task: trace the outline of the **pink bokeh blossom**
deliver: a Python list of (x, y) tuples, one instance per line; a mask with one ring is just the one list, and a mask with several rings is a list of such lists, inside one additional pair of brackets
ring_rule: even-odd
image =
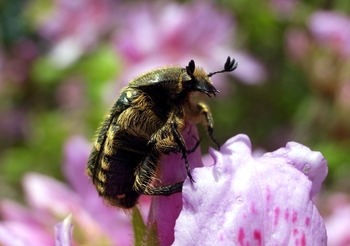
[(111, 29), (114, 23), (115, 15), (115, 3), (110, 0), (77, 0), (73, 1), (61, 0), (55, 0), (51, 10), (41, 17), (38, 23), (39, 34), (44, 38), (48, 40), (52, 45), (49, 56), (55, 65), (59, 67), (65, 67), (69, 66), (73, 63), (85, 52), (97, 45), (97, 41)]
[(311, 16), (309, 20), (308, 27), (314, 39), (322, 45), (331, 49), (339, 55), (342, 56), (350, 56), (350, 18), (346, 15), (339, 12), (333, 11), (317, 11)]
[(346, 246), (350, 245), (350, 236), (349, 232), (350, 224), (350, 199), (349, 195), (341, 193), (335, 193), (330, 195), (325, 203), (330, 213), (325, 218), (325, 224), (327, 229), (328, 239), (328, 246)]
[[(0, 244), (7, 246), (12, 246), (14, 242), (18, 242), (18, 245), (34, 246), (41, 245), (55, 245), (55, 242), (64, 244), (69, 239), (72, 245), (130, 245), (134, 240), (132, 226), (129, 214), (122, 210), (106, 206), (98, 195), (92, 183), (85, 174), (85, 168), (91, 148), (91, 143), (82, 137), (75, 136), (67, 140), (65, 147), (65, 151), (64, 172), (69, 185), (63, 183), (50, 177), (35, 173), (27, 173), (23, 178), (23, 182), (24, 192), (28, 207), (23, 206), (16, 202), (9, 200), (2, 200), (0, 203), (0, 211), (2, 218), (0, 225)], [(150, 197), (142, 197), (139, 202), (139, 206), (143, 216), (145, 219), (149, 211), (150, 201)], [(71, 231), (69, 219), (74, 225), (73, 233)], [(68, 238), (73, 234), (79, 235), (79, 237)], [(67, 219), (59, 225), (58, 222), (63, 220), (65, 218)], [(71, 219), (66, 217), (70, 214), (72, 215)]]
[[(238, 78), (242, 81), (249, 84), (253, 84), (261, 82), (266, 78), (266, 71), (257, 59), (245, 52), (236, 48), (234, 43), (236, 24), (233, 14), (216, 8), (213, 4), (207, 1), (193, 1), (195, 2), (184, 4), (179, 4), (174, 2), (163, 4), (158, 3), (153, 5), (145, 4), (130, 5), (126, 10), (122, 24), (116, 30), (114, 36), (114, 45), (116, 50), (123, 58), (125, 67), (121, 76), (122, 85), (118, 86), (125, 86), (130, 79), (148, 70), (169, 65), (177, 65), (185, 67), (192, 58), (198, 65), (206, 69), (216, 70), (221, 69), (227, 57), (230, 56), (240, 62), (239, 69), (230, 75)], [(223, 78), (217, 78), (213, 77), (214, 84), (220, 91), (224, 91), (225, 83), (221, 83)]]

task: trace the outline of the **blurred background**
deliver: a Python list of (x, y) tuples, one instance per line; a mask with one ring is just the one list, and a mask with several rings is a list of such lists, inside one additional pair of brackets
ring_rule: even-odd
[[(288, 141), (296, 141), (322, 153), (328, 161), (329, 173), (323, 186), (323, 193), (318, 198), (320, 211), (326, 218), (336, 210), (350, 205), (350, 5), (348, 0), (324, 0), (320, 1), (276, 0), (167, 1), (71, 0), (13, 0), (0, 2), (0, 199), (10, 199), (25, 203), (21, 181), (27, 172), (37, 172), (65, 182), (66, 178), (62, 171), (69, 138), (78, 137), (90, 141), (112, 102), (118, 97), (119, 90), (140, 73), (150, 69), (168, 65), (186, 66), (191, 59), (209, 72), (222, 68), (227, 56), (235, 58), (240, 64), (237, 70), (229, 74), (221, 74), (213, 76), (213, 83), (222, 92), (215, 98), (205, 100), (210, 105), (215, 121), (215, 135), (221, 144), (238, 133), (247, 134), (251, 139), (253, 147), (259, 151), (272, 151), (284, 146)], [(203, 155), (211, 144), (205, 136), (205, 131), (199, 129), (203, 139), (201, 147)]]

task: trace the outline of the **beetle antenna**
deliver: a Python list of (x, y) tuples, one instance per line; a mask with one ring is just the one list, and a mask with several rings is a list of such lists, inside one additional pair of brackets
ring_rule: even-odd
[(216, 71), (212, 72), (207, 74), (208, 77), (210, 77), (215, 74), (220, 73), (229, 72), (235, 70), (238, 66), (239, 63), (234, 59), (231, 60), (230, 56), (229, 55), (224, 65), (224, 70)]
[(188, 66), (186, 66), (186, 71), (188, 75), (192, 78), (194, 76), (193, 74), (195, 70), (195, 62), (192, 60), (190, 61)]

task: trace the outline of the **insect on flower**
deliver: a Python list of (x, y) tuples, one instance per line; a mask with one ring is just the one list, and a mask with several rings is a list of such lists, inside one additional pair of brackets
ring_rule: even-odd
[(223, 70), (207, 73), (201, 67), (195, 67), (195, 63), (192, 59), (186, 68), (178, 67), (166, 67), (152, 70), (132, 80), (128, 86), (122, 89), (119, 97), (113, 105), (98, 131), (87, 165), (87, 174), (92, 180), (100, 196), (104, 198), (111, 205), (124, 208), (130, 208), (134, 206), (141, 194), (168, 196), (174, 193), (182, 191), (183, 182), (157, 187), (152, 185), (156, 177), (159, 161), (162, 154), (182, 153), (189, 178), (193, 181), (190, 170), (187, 155), (195, 150), (199, 144), (199, 140), (192, 149), (187, 149), (186, 145), (181, 133), (187, 121), (198, 123), (203, 122), (207, 128), (207, 132), (211, 140), (220, 148), (219, 144), (213, 136), (213, 118), (209, 108), (205, 103), (196, 101), (197, 94), (205, 94), (210, 97), (219, 92), (213, 85), (209, 78), (214, 74), (233, 71), (237, 68), (238, 64), (235, 60), (228, 57)]

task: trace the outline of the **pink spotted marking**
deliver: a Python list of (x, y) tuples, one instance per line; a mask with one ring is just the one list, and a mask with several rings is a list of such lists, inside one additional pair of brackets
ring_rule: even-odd
[(278, 224), (280, 212), (280, 208), (278, 207), (277, 206), (274, 210), (274, 225), (277, 226)]
[(238, 241), (240, 245), (244, 245), (244, 236), (245, 238), (244, 229), (241, 227), (240, 227), (238, 235)]
[(288, 208), (285, 212), (284, 216), (285, 220), (287, 220), (288, 222), (289, 216), (290, 214)]
[(266, 200), (269, 201), (271, 197), (271, 192), (269, 187), (266, 187)]
[(253, 234), (254, 238), (254, 239), (258, 241), (258, 245), (262, 245), (262, 236), (260, 231), (258, 230), (254, 230)]
[(293, 236), (295, 237), (298, 233), (298, 229), (293, 229)]
[(295, 245), (298, 246), (299, 244), (299, 239), (297, 237), (295, 240)]
[(253, 215), (257, 213), (255, 206), (255, 203), (252, 203), (251, 206), (251, 211)]
[(294, 223), (297, 221), (298, 217), (298, 215), (296, 211), (293, 211), (292, 220), (293, 224)]
[(310, 218), (308, 217), (306, 217), (305, 221), (305, 225), (308, 226), (310, 225)]
[(304, 232), (302, 235), (301, 242), (301, 246), (306, 246), (306, 238)]

